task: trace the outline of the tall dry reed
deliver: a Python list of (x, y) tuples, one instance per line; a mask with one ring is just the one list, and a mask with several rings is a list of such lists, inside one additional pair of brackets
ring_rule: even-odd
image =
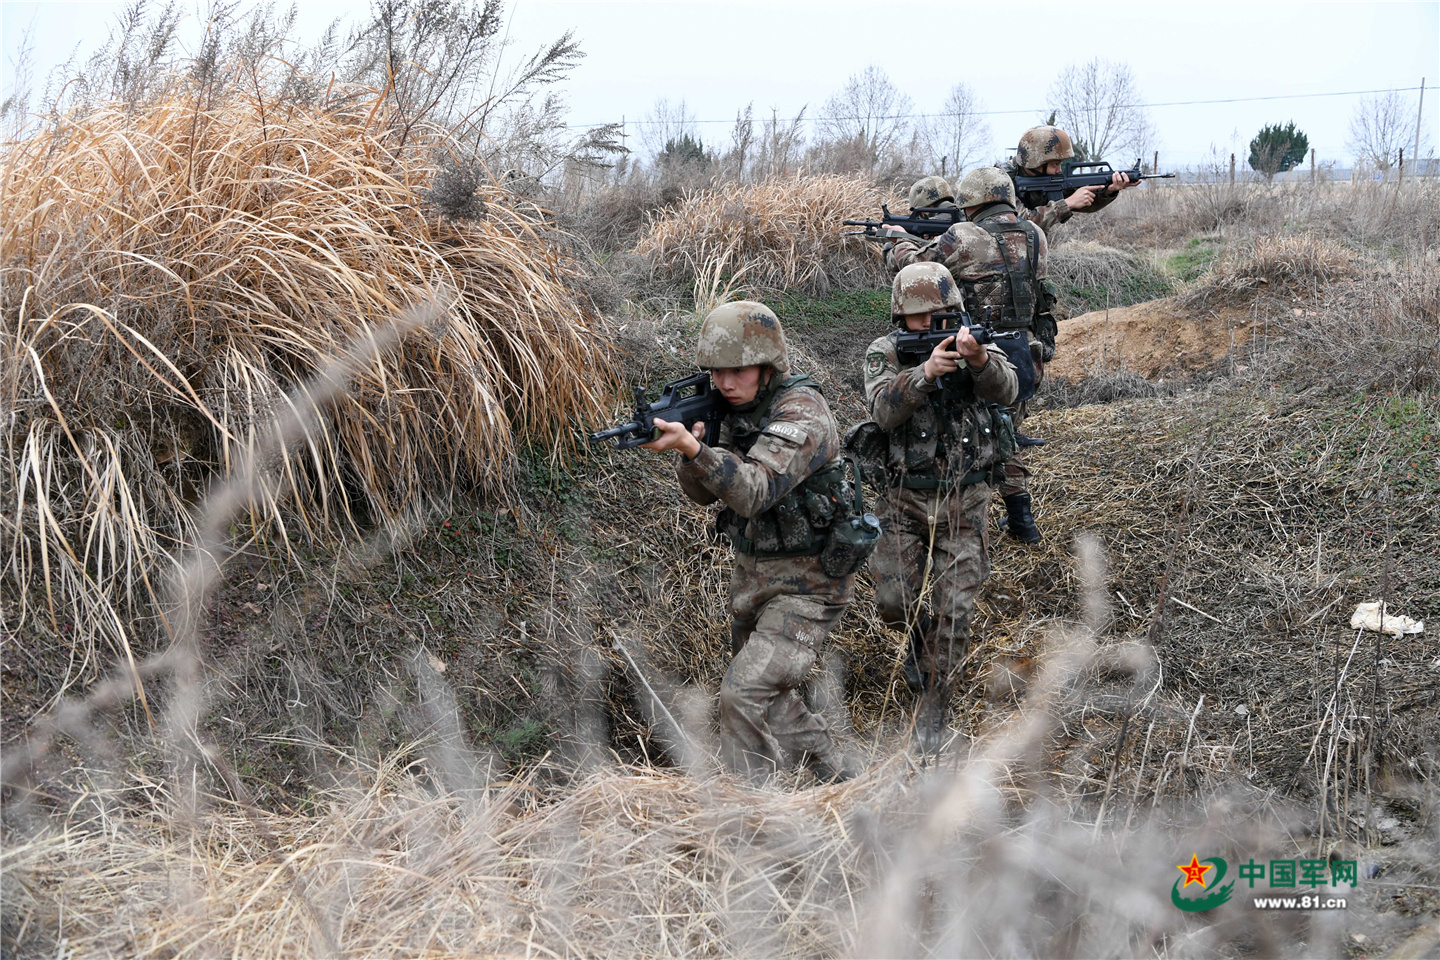
[(871, 287), (885, 281), (877, 247), (842, 225), (843, 220), (877, 218), (881, 205), (895, 199), (862, 178), (827, 174), (773, 178), (755, 184), (729, 183), (687, 194), (679, 203), (653, 216), (634, 251), (648, 263), (650, 282), (672, 286), (688, 294), (694, 282), (716, 272), (757, 293), (799, 291), (823, 295), (834, 289)]
[[(576, 424), (599, 419), (612, 374), (600, 320), (579, 288), (580, 267), (546, 240), (541, 216), (518, 212), (498, 188), (476, 186), (475, 219), (447, 220), (425, 202), (444, 137), (410, 130), (402, 149), (382, 100), (351, 99), (349, 108), (312, 112), (269, 97), (211, 100), (179, 90), (153, 106), (61, 118), (27, 139), (5, 145), (0, 183), (0, 390), (6, 412), (0, 481), (7, 588), (23, 617), (45, 616), (60, 635), (102, 637), (127, 650), (135, 616), (155, 600), (155, 577), (175, 548), (195, 540), (190, 508), (214, 478), (227, 475), (294, 388), (352, 339), (388, 321), (403, 305), (429, 299), (446, 303), (445, 315), (388, 356), (374, 358), (304, 437), (278, 452), (280, 497), (247, 519), (254, 536), (287, 544), (393, 517), (459, 485), (498, 490), (518, 447), (535, 444), (559, 458), (572, 446)], [(84, 644), (75, 672), (93, 675), (93, 650)]]

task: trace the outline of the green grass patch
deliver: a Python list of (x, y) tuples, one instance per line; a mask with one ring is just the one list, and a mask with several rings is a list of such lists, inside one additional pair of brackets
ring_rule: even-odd
[(1440, 498), (1440, 471), (1432, 452), (1440, 446), (1440, 398), (1424, 394), (1372, 394), (1358, 393), (1335, 405), (1316, 422), (1314, 431), (1291, 451), (1293, 456), (1332, 483), (1368, 493), (1388, 489), (1392, 495), (1406, 497)]
[(883, 327), (890, 322), (890, 291), (887, 287), (877, 289), (837, 291), (826, 297), (815, 297), (789, 292), (770, 304), (784, 324), (796, 322), (806, 325), (851, 325), (858, 321), (877, 323)]
[(1166, 269), (1178, 282), (1189, 282), (1195, 280), (1209, 268), (1219, 252), (1219, 247), (1193, 236), (1181, 251), (1169, 257), (1166, 261)]

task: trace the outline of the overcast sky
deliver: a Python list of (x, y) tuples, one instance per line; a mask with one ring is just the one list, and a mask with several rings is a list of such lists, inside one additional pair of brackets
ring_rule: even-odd
[[(1163, 167), (1202, 163), (1212, 150), (1241, 152), (1260, 125), (1295, 120), (1323, 160), (1348, 161), (1347, 128), (1359, 95), (1313, 95), (1426, 85), (1423, 126), (1431, 143), (1440, 138), (1440, 3), (1006, 3), (588, 3), (523, 1), (506, 6), (512, 58), (572, 28), (587, 56), (564, 87), (573, 124), (642, 119), (660, 96), (684, 102), (703, 123), (698, 129), (708, 145), (726, 140), (737, 109), (753, 101), (757, 116), (774, 108), (787, 117), (807, 105), (812, 115), (856, 70), (878, 64), (921, 112), (937, 110), (951, 84), (966, 81), (989, 111), (996, 155), (1041, 117), (1050, 84), (1066, 64), (1101, 57), (1129, 64), (1147, 103), (1265, 97), (1290, 99), (1150, 107)], [(4, 0), (3, 10), (4, 80), (8, 91), (23, 34), (30, 32), (36, 86), (77, 48), (82, 55), (102, 43), (125, 4)], [(369, 4), (312, 0), (299, 5), (303, 28), (314, 35), (332, 18), (363, 19)], [(205, 8), (191, 3), (184, 40), (192, 49)]]

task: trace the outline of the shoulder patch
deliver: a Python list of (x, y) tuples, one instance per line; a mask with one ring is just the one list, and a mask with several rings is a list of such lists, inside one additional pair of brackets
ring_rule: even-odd
[(865, 375), (868, 377), (878, 376), (883, 372), (887, 358), (883, 353), (877, 352), (872, 352), (866, 355), (865, 368)]
[(763, 432), (788, 439), (796, 443), (803, 443), (807, 435), (805, 430), (794, 423), (781, 421), (768, 424)]

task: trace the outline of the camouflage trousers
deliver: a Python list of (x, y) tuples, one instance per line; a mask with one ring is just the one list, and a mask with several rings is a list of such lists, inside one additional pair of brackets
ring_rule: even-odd
[[(989, 570), (985, 522), (992, 486), (982, 482), (948, 492), (891, 487), (882, 496), (876, 508), (884, 531), (877, 550), (870, 560), (870, 571), (875, 581), (877, 610), (888, 627), (908, 632), (917, 624), (928, 626), (921, 636), (921, 671), (935, 681), (949, 685), (958, 680), (972, 638), (971, 625), (976, 596)], [(930, 569), (926, 584), (927, 561)]]
[(738, 554), (731, 584), (732, 642), (734, 657), (722, 681), (719, 700), (723, 759), (731, 770), (759, 780), (796, 761), (832, 757), (835, 747), (824, 718), (810, 711), (804, 698), (803, 685), (826, 637), (839, 620), (853, 595), (853, 576), (837, 579), (825, 576), (816, 557), (761, 559)]
[[(1005, 463), (1005, 479), (998, 487), (1001, 497), (1029, 492), (1029, 482), (1032, 472), (1026, 461), (1027, 454), (1030, 448), (1021, 447)], [(1012, 421), (1017, 432), (1023, 432), (1021, 428), (1028, 414), (1028, 401), (1019, 404), (1012, 410)], [(1044, 363), (1037, 361), (1035, 365), (1035, 388), (1038, 392), (1044, 373)]]

